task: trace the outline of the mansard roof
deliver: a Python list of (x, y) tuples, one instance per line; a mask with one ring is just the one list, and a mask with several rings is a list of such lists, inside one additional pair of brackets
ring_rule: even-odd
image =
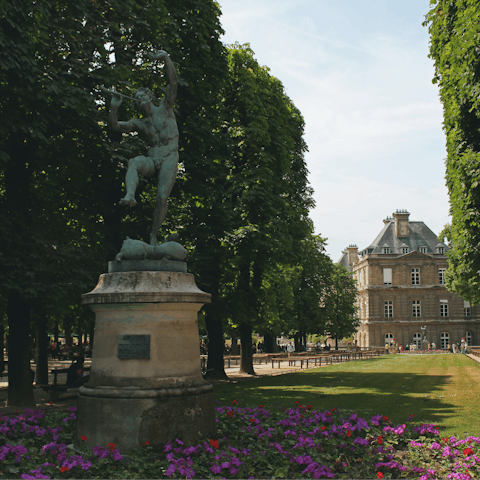
[(439, 242), (437, 237), (423, 221), (409, 221), (409, 236), (397, 237), (395, 234), (395, 223), (394, 219), (387, 218), (383, 228), (369, 247), (360, 252), (362, 255), (367, 254), (382, 254), (384, 246), (389, 246), (391, 254), (404, 254), (403, 249), (408, 247), (410, 251), (419, 251), (421, 247), (426, 247), (426, 254), (437, 254), (437, 248), (443, 247), (445, 252), (449, 249), (445, 244)]
[(339, 259), (337, 263), (340, 264), (346, 268), (347, 270), (352, 271), (352, 269), (348, 262), (348, 252), (343, 250), (341, 258)]

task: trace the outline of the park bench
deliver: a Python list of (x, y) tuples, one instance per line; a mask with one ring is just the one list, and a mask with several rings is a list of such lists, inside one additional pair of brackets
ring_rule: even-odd
[(300, 364), (300, 368), (303, 369), (304, 365), (308, 368), (309, 364), (313, 362), (315, 366), (322, 366), (322, 359), (324, 359), (325, 365), (328, 361), (329, 356), (323, 355), (318, 355), (309, 357), (303, 356), (289, 356), (291, 357), (281, 356), (275, 357), (271, 359), (272, 363), (272, 368), (274, 368), (276, 362), (279, 369), (282, 362), (288, 362), (288, 366), (296, 366), (297, 362), (301, 363)]
[[(50, 394), (50, 400), (53, 402), (58, 400), (60, 394), (65, 392), (69, 389), (78, 388), (78, 386), (67, 385), (58, 383), (57, 378), (58, 374), (64, 374), (68, 373), (68, 368), (59, 369), (57, 368), (51, 370), (50, 373), (54, 375), (54, 380), (53, 384), (49, 385), (37, 385), (43, 390)], [(84, 367), (83, 370), (86, 371), (90, 371), (92, 367)]]

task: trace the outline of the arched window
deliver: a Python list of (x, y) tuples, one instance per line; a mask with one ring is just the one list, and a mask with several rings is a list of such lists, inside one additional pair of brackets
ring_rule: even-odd
[(389, 333), (385, 334), (385, 344), (391, 345), (392, 344), (394, 339), (394, 335), (392, 333)]
[(421, 347), (422, 338), (422, 334), (417, 332), (413, 334), (413, 343), (417, 348), (418, 349), (422, 348)]
[(446, 349), (448, 344), (450, 343), (449, 340), (449, 333), (447, 332), (442, 332), (440, 336), (441, 349)]
[(473, 336), (472, 332), (468, 331), (466, 331), (465, 338), (468, 346), (472, 346), (473, 344)]

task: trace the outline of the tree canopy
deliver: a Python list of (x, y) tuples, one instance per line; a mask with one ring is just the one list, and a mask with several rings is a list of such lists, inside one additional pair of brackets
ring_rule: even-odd
[(480, 3), (470, 0), (431, 0), (431, 9), (426, 17), (425, 25), (428, 25), (431, 40), (430, 47), (430, 56), (435, 62), (435, 74), (433, 82), (438, 84), (444, 111), (444, 121), (443, 126), (446, 136), (447, 151), (446, 168), (446, 178), (450, 199), (451, 224), (446, 226), (440, 237), (447, 238), (451, 248), (448, 252), (449, 267), (446, 273), (446, 284), (447, 288), (475, 304), (480, 302), (480, 127), (480, 62), (479, 49), (480, 27)]

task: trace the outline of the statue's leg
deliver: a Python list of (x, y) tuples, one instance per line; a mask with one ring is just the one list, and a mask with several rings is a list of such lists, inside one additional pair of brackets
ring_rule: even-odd
[(145, 176), (151, 176), (155, 171), (155, 167), (152, 159), (144, 156), (139, 156), (129, 160), (128, 168), (125, 181), (126, 187), (126, 196), (119, 201), (120, 205), (136, 206), (135, 194), (139, 182), (139, 178), (138, 174), (140, 173)]
[(150, 240), (151, 245), (157, 244), (157, 235), (160, 228), (167, 215), (167, 201), (174, 184), (177, 175), (178, 157), (178, 152), (173, 152), (164, 158), (161, 163), (158, 174), (158, 184), (156, 202), (156, 207), (154, 213), (152, 230)]

